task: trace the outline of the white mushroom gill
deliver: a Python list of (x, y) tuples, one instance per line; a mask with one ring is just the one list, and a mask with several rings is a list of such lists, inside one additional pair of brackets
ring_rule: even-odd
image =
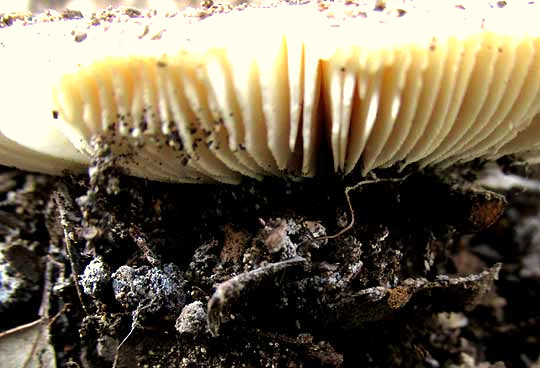
[[(481, 157), (492, 158), (515, 153), (531, 160), (540, 155), (540, 25), (535, 18), (540, 6), (532, 4), (494, 8), (486, 6), (471, 10), (427, 1), (400, 17), (380, 19), (376, 16), (340, 17), (310, 5), (282, 5), (270, 8), (250, 8), (197, 21), (190, 18), (160, 16), (90, 24), (86, 19), (11, 26), (0, 30), (3, 87), (0, 93), (0, 164), (49, 173), (84, 170), (93, 154), (92, 138), (98, 134), (107, 138), (120, 166), (130, 174), (156, 180), (179, 182), (218, 181), (237, 184), (243, 176), (258, 178), (283, 175), (313, 176), (320, 169), (346, 174), (358, 168), (365, 174), (375, 168), (408, 165), (448, 165)], [(319, 162), (333, 162), (325, 169)]]

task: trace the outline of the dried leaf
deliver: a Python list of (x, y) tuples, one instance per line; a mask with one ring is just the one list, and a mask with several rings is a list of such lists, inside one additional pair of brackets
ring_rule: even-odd
[(25, 325), (22, 325), (7, 331), (0, 333), (0, 357), (2, 357), (2, 362), (10, 362), (10, 367), (17, 368), (56, 368), (56, 362), (54, 350), (49, 341), (49, 326), (45, 319), (40, 319)]

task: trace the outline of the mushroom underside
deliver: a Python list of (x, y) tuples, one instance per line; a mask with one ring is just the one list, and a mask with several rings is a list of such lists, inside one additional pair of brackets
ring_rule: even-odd
[[(464, 26), (453, 32), (434, 21), (420, 31), (409, 30), (406, 20), (380, 24), (357, 18), (346, 19), (336, 27), (328, 18), (306, 6), (243, 10), (189, 24), (168, 18), (159, 39), (140, 33), (142, 25), (112, 23), (105, 27), (85, 27), (86, 38), (75, 42), (66, 33), (66, 24), (83, 28), (83, 21), (45, 23), (2, 30), (5, 39), (1, 57), (13, 68), (28, 65), (49, 41), (58, 46), (37, 56), (44, 69), (29, 68), (26, 76), (7, 73), (6, 80), (15, 87), (2, 95), (4, 117), (0, 126), (1, 164), (56, 174), (66, 171), (81, 171), (94, 153), (92, 142), (97, 135), (106, 140), (121, 167), (129, 174), (156, 180), (178, 182), (239, 182), (244, 175), (259, 179), (268, 175), (312, 176), (324, 169), (347, 175), (355, 169), (367, 175), (372, 169), (418, 163), (421, 167), (452, 164), (479, 158), (492, 159), (512, 153), (533, 160), (540, 152), (540, 29), (524, 20), (520, 27), (495, 21), (479, 25), (469, 20), (460, 20)], [(36, 108), (22, 109), (22, 101), (38, 101)], [(301, 16), (306, 23), (300, 31), (294, 20)], [(41, 130), (54, 130), (55, 134), (44, 134), (38, 145)], [(58, 56), (60, 48), (69, 51), (66, 56)], [(271, 27), (279, 19), (282, 28)], [(261, 32), (245, 32), (256, 27)], [(54, 140), (44, 145), (45, 138)]]

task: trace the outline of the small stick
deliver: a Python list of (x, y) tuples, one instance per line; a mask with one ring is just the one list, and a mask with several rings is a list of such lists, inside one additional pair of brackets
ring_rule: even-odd
[(61, 200), (60, 196), (65, 197), (62, 199), (66, 200), (66, 188), (61, 184), (58, 190), (54, 192), (53, 197), (58, 209), (60, 217), (60, 222), (63, 228), (64, 238), (66, 246), (66, 250), (72, 271), (72, 278), (74, 282), (76, 291), (84, 311), (85, 311), (86, 315), (90, 315), (89, 309), (87, 308), (83, 298), (83, 294), (80, 287), (78, 282), (79, 278), (78, 266), (75, 261), (75, 251), (72, 243), (69, 236), (71, 232), (70, 231), (71, 225), (67, 217), (66, 210)]

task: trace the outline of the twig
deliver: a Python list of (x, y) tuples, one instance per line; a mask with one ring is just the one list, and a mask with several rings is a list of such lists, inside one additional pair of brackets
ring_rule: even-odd
[[(39, 310), (38, 313), (41, 318), (28, 324), (20, 326), (7, 332), (8, 333), (13, 333), (42, 324), (47, 323), (47, 333), (50, 334), (50, 329), (52, 325), (67, 309), (67, 305), (64, 305), (61, 310), (56, 313), (53, 317), (49, 317), (49, 311), (51, 299), (50, 297), (53, 286), (52, 278), (53, 266), (58, 266), (57, 262), (50, 257), (49, 257), (46, 263), (46, 268), (44, 274), (43, 292)], [(38, 343), (44, 332), (42, 327), (40, 330), (38, 335), (32, 343), (32, 347), (30, 351), (22, 365), (22, 367), (28, 367), (31, 362), (38, 347)], [(53, 244), (49, 244), (48, 254), (51, 255)]]
[[(38, 313), (42, 318), (47, 318), (49, 314), (50, 298), (50, 292), (52, 288), (52, 283), (51, 279), (52, 271), (52, 262), (49, 260), (46, 261), (46, 267), (44, 275), (44, 279), (42, 297), (40, 307)], [(49, 250), (50, 252), (51, 245), (49, 245)]]
[(4, 338), (5, 337), (25, 330), (34, 327), (38, 325), (44, 321), (44, 318), (40, 318), (32, 322), (12, 328), (6, 331), (0, 332), (0, 339)]
[(75, 261), (74, 251), (75, 251), (72, 243), (70, 239), (70, 234), (73, 234), (70, 223), (68, 220), (65, 208), (60, 197), (61, 195), (66, 201), (65, 194), (67, 190), (61, 183), (59, 189), (53, 193), (53, 197), (58, 209), (60, 217), (60, 222), (63, 228), (64, 238), (66, 246), (66, 250), (72, 271), (71, 275), (81, 304), (86, 315), (91, 315), (84, 301), (82, 291), (79, 285), (79, 277), (78, 266)]

